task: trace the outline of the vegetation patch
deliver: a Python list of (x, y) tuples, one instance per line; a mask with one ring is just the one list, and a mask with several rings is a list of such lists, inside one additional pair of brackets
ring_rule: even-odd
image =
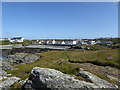
[[(75, 63), (92, 63), (96, 65), (105, 66), (110, 66), (114, 67), (119, 68), (120, 64), (118, 62), (118, 49), (103, 49), (95, 51), (91, 51), (78, 49), (72, 49), (74, 50), (64, 51), (57, 51), (53, 50), (48, 52), (42, 52), (39, 54), (37, 55), (41, 56), (41, 58), (35, 62), (31, 63), (29, 63), (22, 65), (16, 66), (17, 70), (8, 70), (7, 73), (10, 73), (14, 76), (20, 77), (21, 79), (25, 80), (29, 75), (33, 67), (35, 67), (50, 68), (55, 69), (67, 74), (74, 74), (74, 75), (78, 73), (77, 68), (81, 68), (82, 67), (78, 64), (72, 64)], [(107, 59), (107, 58), (112, 55), (116, 55), (110, 60)]]

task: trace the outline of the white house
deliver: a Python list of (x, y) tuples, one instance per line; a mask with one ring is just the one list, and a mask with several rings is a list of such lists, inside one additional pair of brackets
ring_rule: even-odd
[(4, 38), (0, 38), (0, 41), (4, 41), (5, 39)]
[(79, 42), (77, 44), (81, 45), (86, 44), (87, 46), (88, 42), (87, 40), (82, 41), (84, 40), (79, 40)]
[(73, 40), (73, 45), (77, 44), (79, 42), (77, 40)]
[(65, 41), (62, 41), (61, 44), (64, 45), (65, 43)]
[(61, 45), (63, 41), (58, 41), (60, 40), (56, 41), (56, 45), (57, 44)]
[(17, 42), (23, 42), (24, 40), (24, 38), (20, 37), (16, 37), (15, 38), (11, 38), (8, 40), (12, 43)]
[(10, 38), (0, 38), (0, 41), (10, 40)]
[(96, 41), (96, 44), (100, 44), (101, 42), (100, 41)]
[(89, 42), (87, 43), (93, 45), (97, 43), (94, 41), (87, 41)]
[(76, 40), (68, 40), (64, 41), (66, 45), (75, 45), (80, 41)]
[(52, 44), (56, 44), (56, 41), (54, 40), (53, 39)]
[(53, 44), (51, 40), (47, 40), (46, 43), (47, 44)]
[(44, 41), (42, 40), (37, 40), (36, 43), (40, 44), (44, 44)]

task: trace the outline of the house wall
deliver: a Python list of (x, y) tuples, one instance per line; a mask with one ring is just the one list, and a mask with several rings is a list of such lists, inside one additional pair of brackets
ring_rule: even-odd
[(52, 44), (56, 44), (56, 41), (54, 40), (53, 39)]
[(76, 43), (77, 45), (77, 41), (73, 41), (74, 46)]
[(16, 42), (23, 42), (24, 40), (24, 38), (20, 38), (22, 39), (9, 39), (9, 41), (13, 43)]
[(65, 42), (63, 40), (61, 44), (65, 44)]
[(68, 45), (73, 45), (73, 41), (65, 41), (65, 44)]

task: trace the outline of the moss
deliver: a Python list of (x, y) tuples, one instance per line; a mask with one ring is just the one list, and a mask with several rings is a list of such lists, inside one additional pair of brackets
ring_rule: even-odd
[(16, 90), (14, 89), (18, 90), (22, 90), (21, 86), (22, 86), (19, 82), (15, 82), (10, 88), (10, 90), (14, 90), (12, 89)]

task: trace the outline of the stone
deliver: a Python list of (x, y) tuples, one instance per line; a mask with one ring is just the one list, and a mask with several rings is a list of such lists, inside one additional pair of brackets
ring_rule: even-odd
[(0, 88), (7, 88), (11, 86), (11, 85), (21, 79), (17, 77), (9, 77), (5, 80), (0, 82)]
[(34, 54), (22, 53), (17, 53), (13, 55), (8, 55), (8, 57), (7, 61), (11, 63), (12, 64), (22, 64), (34, 62), (40, 58), (40, 56)]
[(11, 63), (6, 60), (3, 60), (2, 65), (2, 69), (5, 70), (11, 70), (13, 68), (11, 64)]
[(104, 80), (93, 74), (87, 71), (85, 71), (81, 69), (80, 68), (79, 74), (85, 78), (89, 80), (93, 83), (95, 84), (100, 88), (118, 88), (118, 86), (116, 85), (114, 85), (105, 80)]
[(7, 74), (1, 67), (0, 70), (0, 76), (7, 75)]
[(114, 80), (118, 82), (119, 84), (120, 82), (119, 78), (114, 77), (107, 74), (107, 77), (111, 79), (112, 80)]
[[(44, 88), (54, 90), (70, 90), (79, 89), (83, 88), (81, 89), (85, 90), (89, 89), (90, 90), (94, 88), (118, 88), (113, 85), (99, 78), (97, 78), (97, 76), (89, 74), (91, 73), (86, 73), (85, 71), (85, 75), (89, 75), (87, 76), (92, 80), (96, 79), (101, 81), (92, 81), (93, 83), (88, 82), (79, 80), (77, 79), (74, 78), (76, 77), (66, 74), (65, 74), (59, 71), (52, 69), (46, 68), (34, 67), (32, 70), (30, 75), (27, 81), (26, 82), (25, 84), (24, 82), (23, 88), (26, 89), (31, 88), (35, 90), (37, 90), (41, 88)], [(102, 84), (103, 86), (103, 87), (101, 86)], [(84, 75), (84, 72), (83, 73)]]
[(32, 55), (29, 55), (25, 57), (24, 56), (24, 60), (27, 64), (28, 63), (34, 62), (40, 58), (38, 55), (30, 54)]

